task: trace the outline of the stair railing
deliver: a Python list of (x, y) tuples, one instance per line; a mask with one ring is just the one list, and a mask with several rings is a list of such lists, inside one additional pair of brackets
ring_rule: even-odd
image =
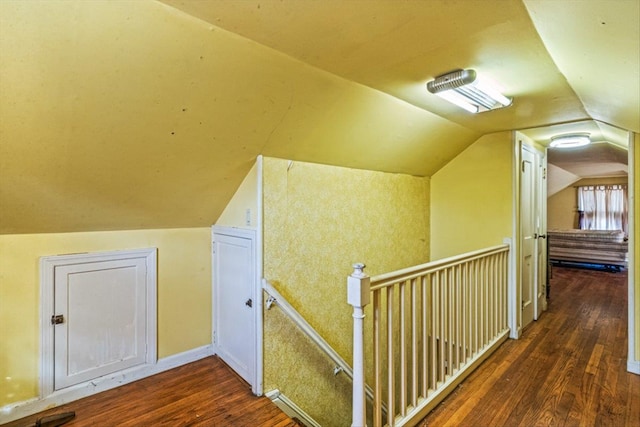
[[(269, 310), (273, 304), (277, 304), (283, 313), (289, 317), (300, 330), (312, 340), (316, 345), (320, 349), (336, 364), (332, 374), (337, 375), (342, 372), (353, 381), (353, 369), (331, 346), (277, 290), (274, 286), (265, 279), (263, 279), (262, 284), (263, 290), (267, 293), (268, 297), (266, 301), (266, 309)], [(371, 400), (373, 399), (373, 390), (365, 384), (364, 388), (366, 396)]]
[(362, 392), (365, 376), (364, 343), (364, 307), (372, 302), (373, 357), (371, 375), (375, 381), (373, 389), (373, 427), (415, 425), (501, 344), (508, 338), (508, 265), (509, 245), (504, 244), (369, 278), (364, 272), (364, 264), (354, 264), (354, 271), (347, 279), (348, 301), (354, 308), (353, 427), (366, 426), (366, 407)]
[(307, 335), (316, 345), (320, 349), (335, 363), (334, 376), (343, 371), (349, 378), (353, 378), (353, 372), (350, 366), (303, 317), (266, 279), (263, 279), (263, 289), (268, 295), (266, 302), (266, 307), (268, 311), (273, 304), (277, 304), (283, 313), (287, 315), (305, 335)]

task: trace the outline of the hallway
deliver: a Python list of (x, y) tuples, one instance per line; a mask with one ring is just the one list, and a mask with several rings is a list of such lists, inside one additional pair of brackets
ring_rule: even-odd
[(425, 419), (419, 425), (424, 426), (640, 426), (640, 376), (626, 372), (627, 349), (627, 274), (554, 266), (548, 310), (535, 322), (525, 330), (522, 339), (507, 341)]

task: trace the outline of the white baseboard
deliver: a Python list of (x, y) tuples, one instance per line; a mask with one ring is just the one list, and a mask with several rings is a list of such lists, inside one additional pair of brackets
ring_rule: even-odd
[(101, 392), (111, 389), (196, 361), (214, 354), (212, 345), (207, 345), (160, 359), (154, 364), (142, 365), (96, 379), (61, 390), (55, 392), (48, 396), (10, 404), (0, 408), (0, 424), (12, 421), (64, 404)]
[(636, 361), (628, 360), (627, 363), (627, 371), (635, 374), (640, 375), (640, 361)]
[(286, 414), (292, 418), (296, 418), (302, 422), (307, 427), (322, 427), (318, 423), (292, 401), (285, 396), (277, 389), (276, 389), (264, 394)]

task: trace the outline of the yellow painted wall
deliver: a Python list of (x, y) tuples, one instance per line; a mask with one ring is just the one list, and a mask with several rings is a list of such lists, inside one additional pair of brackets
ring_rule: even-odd
[[(367, 274), (373, 275), (425, 262), (429, 260), (429, 179), (411, 176), (334, 167), (269, 158), (264, 158), (264, 275), (308, 321), (347, 361), (351, 362), (352, 310), (346, 302), (346, 279), (354, 262), (365, 262)], [(350, 421), (351, 383), (341, 375), (334, 377), (329, 359), (310, 343), (277, 308), (265, 311), (265, 391), (276, 388), (292, 399), (323, 426), (349, 425)]]
[(608, 178), (597, 178), (583, 179), (549, 197), (547, 201), (547, 229), (572, 229), (578, 227), (577, 208), (577, 191), (575, 186), (615, 184), (627, 184), (629, 180), (625, 177), (612, 177)]
[(556, 229), (572, 229), (577, 228), (577, 206), (576, 189), (572, 186), (555, 193), (547, 199), (547, 228), (551, 230)]
[(38, 373), (40, 361), (39, 337), (40, 295), (39, 257), (82, 252), (92, 252), (154, 247), (158, 247), (158, 357), (161, 358), (210, 344), (211, 340), (211, 283), (210, 228), (154, 230), (22, 235), (0, 235), (0, 391), (0, 406), (33, 398), (38, 396)]
[[(251, 169), (230, 201), (216, 222), (216, 225), (241, 228), (249, 228), (254, 229), (257, 227), (258, 207), (258, 189), (257, 162)], [(249, 218), (249, 223), (246, 222)]]
[(513, 150), (512, 134), (507, 131), (483, 136), (453, 160), (431, 177), (431, 259), (438, 259), (494, 245), (502, 244), (503, 238), (512, 236), (513, 198), (512, 182), (513, 168), (512, 163)]

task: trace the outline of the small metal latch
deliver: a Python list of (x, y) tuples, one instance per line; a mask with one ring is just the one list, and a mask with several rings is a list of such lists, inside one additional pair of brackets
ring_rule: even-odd
[(62, 315), (53, 315), (51, 318), (51, 324), (54, 325), (60, 324), (64, 323), (64, 316)]

